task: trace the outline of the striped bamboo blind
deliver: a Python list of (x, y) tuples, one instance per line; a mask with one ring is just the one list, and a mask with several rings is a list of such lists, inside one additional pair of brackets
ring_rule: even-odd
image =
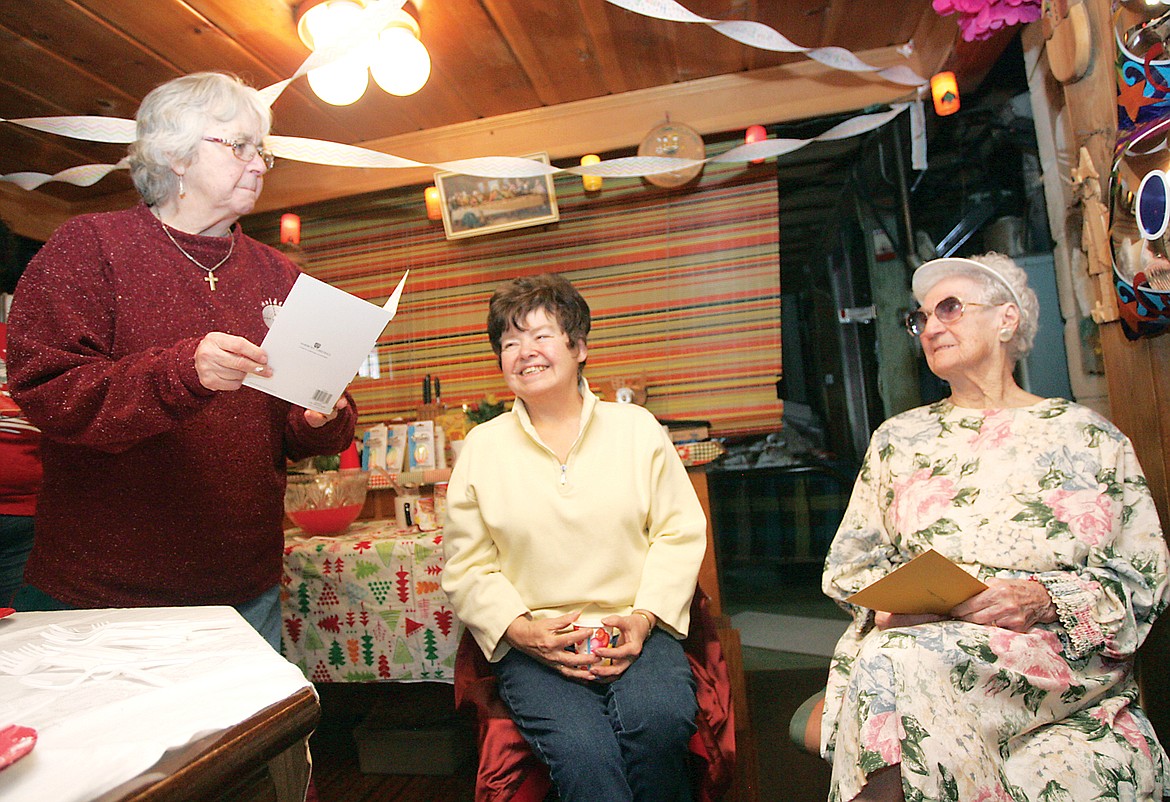
[[(664, 191), (634, 179), (608, 180), (598, 195), (587, 198), (577, 177), (561, 176), (554, 181), (561, 215), (559, 223), (454, 241), (445, 240), (441, 224), (425, 219), (421, 187), (323, 204), (300, 211), (309, 273), (373, 302), (382, 303), (406, 268), (411, 272), (397, 316), (378, 344), (380, 379), (359, 378), (350, 386), (364, 425), (412, 415), (421, 402), (421, 382), (426, 373), (442, 378), (442, 401), (448, 405), (473, 404), (488, 395), (509, 400), (485, 334), (487, 299), (497, 286), (518, 275), (560, 272), (576, 284), (591, 306), (593, 323), (586, 376), (594, 389), (611, 398), (610, 379), (633, 376), (645, 381), (648, 408), (660, 418), (709, 420), (718, 436), (770, 432), (780, 428), (781, 406), (774, 389), (781, 370), (777, 195), (771, 166), (707, 165), (696, 187)], [(248, 230), (264, 241), (277, 241), (277, 216), (259, 216), (248, 222)]]

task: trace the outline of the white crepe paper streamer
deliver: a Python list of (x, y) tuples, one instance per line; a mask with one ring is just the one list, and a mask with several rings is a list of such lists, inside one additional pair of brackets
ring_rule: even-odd
[(20, 172), (0, 175), (0, 180), (7, 181), (30, 191), (35, 189), (46, 183), (55, 181), (84, 187), (91, 186), (114, 170), (128, 168), (128, 163), (124, 160), (116, 164), (96, 164), (75, 166), (51, 175), (35, 172)]
[(136, 122), (132, 120), (95, 116), (64, 116), (62, 117), (46, 117), (0, 120), (49, 133), (88, 141), (125, 144), (133, 142), (136, 137)]
[(556, 174), (559, 169), (535, 160), (518, 157), (489, 156), (431, 164), (437, 169), (471, 176), (494, 178), (542, 177)]
[(923, 171), (928, 169), (927, 150), (927, 140), (924, 103), (921, 96), (910, 104), (911, 152), (912, 170)]
[(640, 177), (678, 171), (703, 165), (708, 160), (700, 160), (674, 157), (652, 156), (634, 156), (614, 159), (588, 165), (563, 168), (562, 172), (580, 175), (594, 175), (602, 177)]
[[(275, 156), (306, 163), (343, 167), (386, 169), (427, 168), (484, 178), (512, 178), (554, 176), (559, 173), (599, 176), (609, 178), (635, 178), (689, 169), (708, 163), (736, 163), (771, 158), (792, 152), (813, 142), (844, 139), (879, 128), (908, 108), (912, 108), (911, 104), (895, 104), (885, 111), (851, 118), (810, 139), (769, 139), (736, 147), (720, 155), (701, 160), (659, 156), (637, 156), (617, 158), (589, 165), (557, 168), (535, 160), (519, 157), (490, 156), (435, 163), (420, 162), (357, 146), (316, 139), (272, 135), (266, 141)], [(114, 165), (87, 165), (71, 168), (52, 175), (32, 172), (12, 173), (0, 178), (30, 190), (50, 181), (56, 181), (88, 187), (114, 170), (127, 168), (127, 159)], [(75, 121), (95, 120), (106, 121), (110, 118), (70, 118)]]
[(305, 138), (273, 135), (266, 139), (266, 143), (274, 155), (283, 158), (308, 163), (332, 166), (367, 168), (404, 168), (429, 166), (424, 163), (369, 149), (330, 141)]
[(797, 45), (767, 25), (752, 21), (725, 21), (710, 19), (695, 14), (672, 0), (606, 0), (611, 4), (638, 14), (666, 21), (705, 24), (734, 41), (756, 48), (775, 52), (800, 53), (831, 68), (845, 71), (874, 73), (893, 83), (910, 86), (920, 86), (927, 82), (907, 66), (879, 68), (865, 62), (850, 51), (839, 47), (808, 48)]
[(293, 78), (289, 78), (259, 90), (258, 91), (262, 99), (271, 107), (283, 92), (292, 82)]

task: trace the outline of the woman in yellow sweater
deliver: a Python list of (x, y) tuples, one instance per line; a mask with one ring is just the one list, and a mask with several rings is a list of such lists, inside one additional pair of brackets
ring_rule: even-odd
[[(591, 322), (588, 304), (567, 280), (554, 274), (514, 280), (492, 295), (487, 330), (508, 388), (517, 395), (512, 411), (472, 429), (449, 482), (443, 584), (457, 615), (471, 631), (498, 678), (500, 695), (535, 754), (546, 761), (561, 800), (690, 800), (687, 748), (696, 712), (694, 681), (680, 643), (689, 628), (689, 609), (706, 543), (704, 514), (673, 445), (651, 413), (639, 406), (599, 401), (582, 377)], [(587, 630), (572, 630), (574, 622), (589, 620), (617, 629), (619, 645), (588, 652), (567, 650), (587, 638)]]

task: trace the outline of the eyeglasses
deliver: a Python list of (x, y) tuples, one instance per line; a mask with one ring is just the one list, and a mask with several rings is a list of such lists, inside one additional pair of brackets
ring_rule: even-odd
[(932, 313), (920, 308), (906, 315), (905, 324), (910, 336), (920, 337), (925, 330), (929, 317), (933, 314), (941, 323), (948, 324), (956, 322), (961, 318), (966, 307), (989, 307), (998, 306), (1004, 304), (990, 304), (971, 302), (965, 302), (954, 296), (948, 296), (937, 303)]
[(250, 162), (258, 153), (268, 169), (273, 169), (275, 158), (273, 153), (262, 146), (245, 139), (227, 140), (215, 137), (203, 137), (204, 141), (220, 144), (231, 148), (234, 156), (244, 162)]

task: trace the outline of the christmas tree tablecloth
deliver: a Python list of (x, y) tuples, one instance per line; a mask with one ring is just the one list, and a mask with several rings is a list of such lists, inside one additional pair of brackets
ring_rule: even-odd
[(286, 532), (281, 595), (282, 613), (282, 653), (314, 682), (345, 682), (391, 680), (453, 681), (455, 652), (463, 629), (450, 608), (439, 581), (443, 563), (442, 531), (422, 532), (398, 531), (393, 520), (355, 522), (344, 535), (310, 536), (295, 528)]

